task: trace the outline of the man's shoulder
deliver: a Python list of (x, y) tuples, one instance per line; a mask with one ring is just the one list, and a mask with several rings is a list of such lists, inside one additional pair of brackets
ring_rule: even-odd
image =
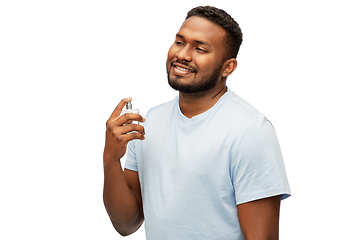
[(229, 90), (229, 95), (227, 104), (228, 104), (231, 110), (232, 114), (236, 114), (236, 113), (242, 116), (243, 117), (247, 117), (257, 119), (263, 119), (265, 116), (256, 108), (251, 104), (241, 97), (239, 96), (235, 93)]
[(147, 111), (146, 115), (147, 117), (154, 114), (159, 114), (166, 113), (171, 109), (175, 107), (177, 102), (178, 102), (178, 97), (175, 97), (175, 98), (171, 100), (157, 105), (152, 107)]

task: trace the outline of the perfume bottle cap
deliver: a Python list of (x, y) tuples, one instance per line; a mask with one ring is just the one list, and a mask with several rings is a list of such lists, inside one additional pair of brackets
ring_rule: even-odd
[(126, 103), (126, 109), (132, 109), (132, 105), (131, 102), (127, 102), (129, 103)]

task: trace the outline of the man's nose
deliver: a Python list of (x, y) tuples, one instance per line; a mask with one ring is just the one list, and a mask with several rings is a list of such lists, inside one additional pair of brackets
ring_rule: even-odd
[(189, 62), (193, 61), (192, 60), (191, 51), (189, 46), (184, 46), (181, 50), (177, 52), (176, 56), (179, 60), (183, 60)]

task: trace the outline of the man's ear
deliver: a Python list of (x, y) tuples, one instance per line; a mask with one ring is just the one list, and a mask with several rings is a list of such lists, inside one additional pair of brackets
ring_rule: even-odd
[(237, 60), (235, 58), (231, 58), (231, 59), (226, 60), (223, 65), (222, 77), (227, 77), (231, 75), (236, 68), (237, 66)]

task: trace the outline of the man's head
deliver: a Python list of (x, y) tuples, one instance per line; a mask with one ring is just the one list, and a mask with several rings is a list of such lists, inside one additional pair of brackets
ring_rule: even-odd
[(175, 89), (185, 93), (202, 93), (214, 89), (224, 87), (226, 79), (235, 69), (237, 65), (236, 57), (242, 40), (241, 30), (235, 21), (224, 11), (213, 7), (198, 7), (190, 10), (176, 37), (174, 44), (170, 47), (168, 55), (167, 63), (168, 83)]
[(226, 59), (232, 58), (236, 58), (241, 44), (243, 39), (242, 32), (237, 22), (228, 14), (224, 10), (213, 7), (207, 6), (199, 6), (189, 11), (187, 15), (186, 20), (191, 17), (195, 16), (199, 17), (204, 18), (220, 26), (226, 30), (226, 34), (224, 42), (226, 49), (226, 53), (224, 57)]

